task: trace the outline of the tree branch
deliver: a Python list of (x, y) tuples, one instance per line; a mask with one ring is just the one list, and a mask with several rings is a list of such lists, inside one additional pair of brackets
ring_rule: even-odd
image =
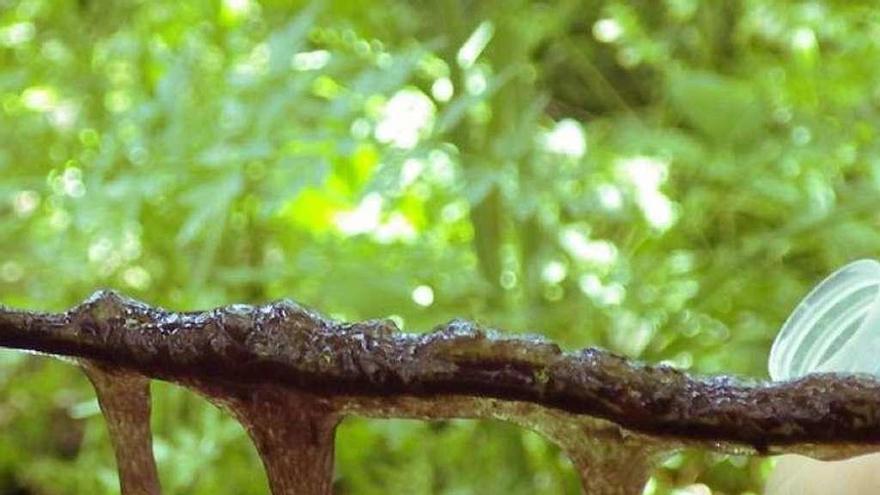
[(271, 491), (275, 495), (332, 495), (333, 459), (335, 444), (335, 429), (341, 418), (332, 400), (274, 387), (218, 387), (207, 382), (192, 382), (188, 385), (203, 394), (214, 404), (230, 412), (245, 428), (257, 449), (266, 470)]
[[(464, 321), (453, 321), (422, 335), (401, 333), (390, 321), (336, 322), (287, 300), (260, 306), (235, 305), (202, 312), (169, 312), (103, 290), (68, 312), (58, 314), (34, 313), (0, 308), (0, 345), (86, 359), (105, 367), (184, 384), (205, 394), (232, 411), (244, 423), (263, 456), (275, 493), (292, 493), (297, 485), (292, 479), (272, 481), (273, 474), (311, 463), (319, 466), (325, 488), (305, 493), (328, 493), (333, 429), (343, 415), (432, 418), (471, 417), (504, 419), (534, 429), (560, 445), (577, 465), (589, 493), (636, 493), (654, 461), (666, 451), (694, 444), (717, 450), (765, 453), (797, 452), (825, 458), (839, 458), (875, 450), (880, 443), (880, 382), (868, 376), (825, 374), (785, 383), (747, 382), (728, 377), (697, 378), (668, 367), (642, 365), (594, 348), (566, 354), (552, 343), (533, 337), (508, 337)], [(284, 444), (307, 449), (303, 454), (276, 454)], [(624, 479), (634, 479), (630, 487), (616, 489)], [(597, 470), (610, 482), (598, 480)]]
[(95, 389), (103, 415), (107, 423), (111, 441), (113, 445), (119, 474), (122, 495), (159, 495), (161, 491), (158, 474), (153, 454), (150, 418), (150, 400), (149, 379), (138, 374), (116, 369), (109, 369), (97, 363), (83, 362), (82, 367)]

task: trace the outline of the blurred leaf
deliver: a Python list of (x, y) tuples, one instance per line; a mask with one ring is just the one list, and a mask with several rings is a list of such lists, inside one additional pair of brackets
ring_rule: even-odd
[(675, 71), (670, 76), (668, 91), (672, 106), (686, 121), (711, 139), (719, 143), (741, 143), (754, 138), (763, 127), (764, 119), (762, 104), (754, 89), (746, 83), (716, 74), (700, 71)]

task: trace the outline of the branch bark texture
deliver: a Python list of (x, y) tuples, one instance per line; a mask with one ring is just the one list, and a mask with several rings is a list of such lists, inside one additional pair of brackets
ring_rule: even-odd
[(234, 305), (202, 312), (171, 312), (103, 290), (67, 312), (50, 314), (0, 308), (0, 345), (84, 359), (108, 369), (176, 382), (199, 391), (229, 410), (245, 425), (264, 459), (274, 493), (303, 493), (294, 478), (272, 480), (272, 472), (292, 472), (310, 463), (321, 468), (300, 473), (322, 473), (308, 493), (331, 493), (333, 429), (343, 415), (422, 418), (479, 417), (505, 419), (533, 429), (559, 444), (579, 468), (587, 493), (638, 493), (651, 465), (666, 451), (695, 444), (718, 450), (765, 453), (798, 452), (826, 458), (843, 457), (875, 450), (880, 443), (880, 382), (868, 376), (825, 374), (785, 383), (749, 382), (727, 377), (694, 377), (669, 367), (643, 365), (595, 348), (565, 353), (557, 345), (536, 337), (510, 337), (466, 321), (452, 321), (424, 334), (401, 333), (391, 321), (336, 322), (288, 300), (260, 306)]

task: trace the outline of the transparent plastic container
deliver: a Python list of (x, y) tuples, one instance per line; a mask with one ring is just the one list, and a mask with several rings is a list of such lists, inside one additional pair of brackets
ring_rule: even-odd
[(775, 340), (770, 353), (769, 370), (771, 378), (775, 380), (788, 380), (814, 372), (851, 372), (880, 374), (880, 263), (873, 260), (858, 260), (839, 269), (816, 286), (800, 303), (786, 321)]

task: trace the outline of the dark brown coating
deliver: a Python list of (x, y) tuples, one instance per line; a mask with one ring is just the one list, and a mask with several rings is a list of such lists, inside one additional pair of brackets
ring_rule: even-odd
[(0, 342), (2, 346), (86, 359), (143, 373), (150, 377), (179, 381), (191, 379), (212, 383), (281, 385), (325, 396), (413, 396), (460, 395), (530, 402), (572, 413), (604, 418), (633, 431), (685, 439), (720, 441), (752, 446), (763, 452), (769, 447), (802, 444), (880, 444), (880, 383), (872, 377), (826, 374), (783, 383), (745, 382), (729, 377), (696, 378), (669, 367), (643, 365), (594, 348), (566, 354), (554, 344), (537, 338), (507, 337), (465, 321), (453, 321), (422, 335), (401, 333), (391, 321), (335, 322), (292, 302), (281, 301), (261, 306), (234, 305), (203, 312), (172, 313), (102, 290), (78, 306), (62, 314), (33, 313), (0, 308)]

